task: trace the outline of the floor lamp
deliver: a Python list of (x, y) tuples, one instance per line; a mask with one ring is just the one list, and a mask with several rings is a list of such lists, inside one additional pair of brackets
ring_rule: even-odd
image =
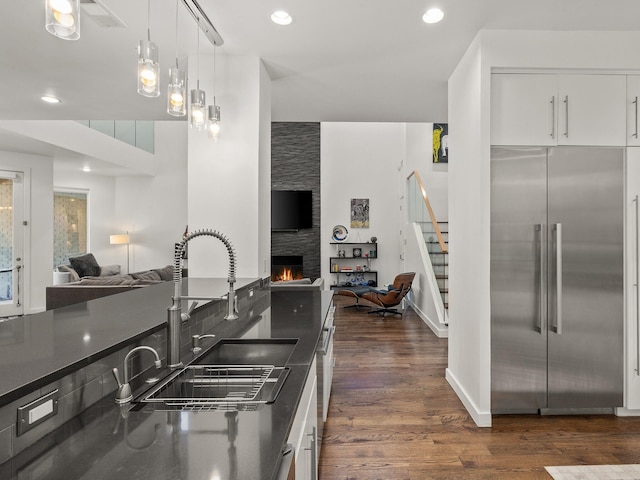
[(124, 234), (110, 235), (110, 244), (115, 245), (121, 245), (126, 244), (127, 248), (127, 269), (126, 273), (129, 274), (129, 256), (130, 258), (129, 251), (130, 239), (128, 231)]

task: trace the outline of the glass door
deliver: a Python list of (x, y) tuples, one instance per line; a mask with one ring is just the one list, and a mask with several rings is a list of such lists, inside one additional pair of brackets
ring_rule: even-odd
[(24, 287), (23, 250), (23, 217), (24, 209), (23, 182), (24, 176), (22, 172), (0, 171), (0, 317), (23, 315), (23, 291)]

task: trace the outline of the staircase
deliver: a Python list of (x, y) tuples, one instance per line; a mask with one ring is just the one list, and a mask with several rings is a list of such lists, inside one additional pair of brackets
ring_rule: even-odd
[(448, 226), (448, 222), (437, 222), (447, 249), (447, 251), (443, 251), (440, 244), (437, 239), (432, 222), (420, 222), (421, 228), (437, 282), (441, 296), (445, 309), (448, 309)]

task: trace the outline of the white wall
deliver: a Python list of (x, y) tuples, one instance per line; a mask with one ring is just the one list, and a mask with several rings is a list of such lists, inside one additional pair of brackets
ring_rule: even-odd
[[(349, 231), (349, 242), (366, 242), (373, 236), (377, 236), (379, 257), (372, 261), (372, 269), (378, 270), (378, 285), (389, 284), (403, 268), (400, 256), (402, 252), (402, 240), (401, 231), (404, 225), (404, 216), (401, 209), (404, 181), (401, 169), (405, 153), (405, 123), (321, 123), (321, 274), (327, 288), (331, 285), (334, 278), (329, 271), (329, 256), (336, 256), (335, 247), (330, 245), (333, 226), (338, 224), (346, 226)], [(354, 229), (350, 227), (350, 201), (354, 198), (370, 198), (370, 229)]]
[[(187, 223), (187, 121), (155, 121), (155, 149), (154, 162), (156, 173), (153, 177), (145, 176), (115, 177), (114, 215), (109, 224), (110, 234), (130, 232), (130, 271), (134, 272), (152, 268), (159, 268), (173, 263), (174, 243), (179, 241)], [(123, 265), (123, 272), (126, 268), (126, 246), (118, 245), (107, 245), (111, 262)]]
[(447, 376), (478, 424), (485, 424), (490, 407), (490, 308), (489, 285), (490, 257), (490, 190), (489, 175), (490, 153), (490, 76), (492, 69), (505, 68), (588, 70), (600, 69), (635, 72), (640, 68), (640, 58), (637, 54), (637, 46), (640, 42), (640, 32), (613, 32), (483, 31), (476, 38), (449, 80), (449, 114), (451, 155), (452, 161), (449, 167), (449, 221), (451, 254), (450, 263), (450, 310), (449, 365)]
[(406, 153), (405, 178), (414, 170), (418, 171), (423, 182), (436, 218), (440, 222), (448, 221), (448, 164), (440, 164), (432, 162), (433, 154), (432, 150), (433, 142), (433, 123), (406, 123)]
[(449, 246), (452, 253), (449, 257), (449, 345), (447, 377), (478, 425), (490, 425), (490, 323), (489, 300), (489, 196), (485, 194), (489, 184), (489, 165), (479, 160), (484, 144), (483, 106), (481, 92), (481, 68), (480, 41), (476, 39), (457, 67), (449, 82), (450, 158), (456, 158), (449, 166)]
[(45, 309), (45, 286), (52, 284), (53, 256), (53, 166), (51, 158), (42, 156), (0, 151), (0, 169), (25, 172), (29, 184), (24, 186), (30, 190), (30, 195), (25, 191), (25, 220), (29, 223), (25, 229), (24, 284), (24, 297), (25, 313), (36, 313)]
[[(268, 80), (259, 57), (250, 56), (226, 57), (216, 55), (216, 93), (217, 104), (221, 106), (221, 132), (219, 141), (215, 143), (209, 140), (206, 133), (188, 129), (188, 220), (189, 230), (214, 229), (227, 236), (235, 247), (237, 259), (236, 276), (241, 277), (257, 277), (263, 272), (264, 258), (258, 258), (271, 250), (265, 223), (260, 221), (260, 214), (265, 212), (266, 206), (260, 207), (259, 198), (264, 200), (266, 193), (262, 191), (267, 180), (263, 177), (270, 171), (264, 158), (267, 149), (262, 130), (270, 117), (260, 110), (270, 103), (266, 98), (269, 89), (260, 85)], [(198, 238), (189, 244), (189, 275), (195, 277), (228, 277), (228, 259), (226, 250), (219, 240)], [(213, 82), (212, 59), (200, 59), (200, 85), (205, 91)]]
[(257, 272), (263, 278), (270, 276), (271, 264), (270, 260), (271, 256), (271, 82), (264, 64), (260, 61), (260, 91), (259, 154), (259, 164), (258, 223), (258, 231), (259, 235), (258, 244), (258, 261)]

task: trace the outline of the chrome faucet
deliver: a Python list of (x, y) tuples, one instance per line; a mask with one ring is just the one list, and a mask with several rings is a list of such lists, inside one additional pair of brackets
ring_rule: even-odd
[(124, 383), (120, 381), (119, 373), (117, 368), (113, 368), (113, 374), (118, 385), (118, 390), (115, 401), (120, 404), (128, 403), (133, 397), (131, 388), (129, 383), (130, 379), (128, 366), (129, 360), (132, 354), (138, 351), (148, 350), (154, 354), (155, 358), (154, 364), (157, 369), (161, 368), (161, 361), (158, 352), (151, 347), (145, 346), (138, 346), (129, 351), (124, 360)]
[(199, 230), (191, 233), (184, 233), (181, 242), (176, 244), (174, 252), (174, 263), (173, 274), (174, 292), (172, 298), (172, 304), (168, 309), (167, 352), (167, 363), (170, 368), (176, 368), (182, 365), (180, 358), (180, 332), (182, 322), (188, 320), (195, 305), (191, 305), (190, 311), (183, 315), (181, 311), (181, 300), (221, 300), (225, 297), (212, 297), (182, 296), (182, 257), (188, 242), (194, 238), (201, 236), (210, 236), (218, 239), (225, 245), (229, 258), (229, 273), (228, 277), (229, 291), (226, 295), (227, 305), (227, 314), (225, 320), (237, 320), (237, 302), (234, 290), (236, 262), (235, 250), (228, 238), (215, 230)]

